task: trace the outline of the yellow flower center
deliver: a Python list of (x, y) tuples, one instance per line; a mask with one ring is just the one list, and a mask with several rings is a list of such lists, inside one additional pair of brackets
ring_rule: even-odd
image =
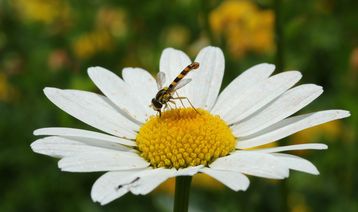
[(191, 108), (182, 108), (180, 109), (175, 109), (163, 112), (161, 116), (152, 116), (140, 129), (136, 139), (137, 145), (141, 155), (145, 159), (154, 167), (178, 168), (184, 168), (189, 166), (206, 165), (210, 163), (219, 157), (225, 156), (235, 149), (236, 140), (227, 124), (218, 116), (211, 115), (208, 111), (201, 109), (197, 112)]

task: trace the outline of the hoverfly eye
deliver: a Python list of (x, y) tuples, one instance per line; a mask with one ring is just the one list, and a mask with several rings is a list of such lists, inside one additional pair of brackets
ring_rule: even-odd
[(152, 101), (152, 105), (157, 109), (161, 109), (162, 107), (162, 105), (157, 99), (153, 98)]

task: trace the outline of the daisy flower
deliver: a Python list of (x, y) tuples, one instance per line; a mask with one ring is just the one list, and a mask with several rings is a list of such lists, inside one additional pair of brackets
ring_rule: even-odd
[[(102, 132), (71, 128), (56, 127), (36, 129), (33, 133), (38, 136), (48, 136), (32, 142), (31, 147), (34, 152), (59, 158), (58, 166), (62, 171), (75, 172), (105, 172), (93, 185), (91, 195), (93, 201), (106, 204), (122, 196), (128, 192), (139, 195), (145, 195), (169, 178), (181, 176), (190, 176), (200, 173), (209, 175), (235, 191), (246, 190), (250, 184), (247, 175), (273, 179), (283, 179), (289, 177), (289, 169), (316, 175), (320, 173), (312, 163), (300, 157), (281, 152), (293, 150), (315, 149), (319, 150), (328, 148), (325, 144), (316, 143), (264, 148), (262, 146), (308, 128), (334, 120), (350, 116), (349, 111), (339, 110), (328, 110), (299, 115), (291, 116), (314, 100), (323, 92), (322, 87), (312, 84), (304, 84), (293, 87), (303, 77), (299, 71), (289, 71), (272, 75), (275, 65), (265, 63), (257, 65), (245, 71), (235, 79), (219, 94), (225, 67), (223, 52), (217, 47), (206, 47), (200, 51), (194, 62), (200, 63), (199, 69), (191, 71), (186, 78), (191, 78), (192, 82), (181, 88), (178, 92), (180, 96), (187, 97), (196, 108), (195, 111), (185, 100), (182, 107), (178, 99), (176, 106), (166, 110), (159, 116), (150, 106), (151, 100), (158, 91), (155, 79), (145, 70), (138, 68), (125, 68), (122, 72), (122, 78), (101, 67), (92, 67), (88, 69), (89, 76), (104, 95), (78, 90), (66, 90), (46, 87), (44, 92), (48, 99), (65, 112)], [(163, 51), (160, 61), (160, 71), (165, 73), (166, 79), (173, 80), (191, 61), (187, 55), (181, 51), (169, 48)], [(167, 80), (166, 86), (172, 82)]]

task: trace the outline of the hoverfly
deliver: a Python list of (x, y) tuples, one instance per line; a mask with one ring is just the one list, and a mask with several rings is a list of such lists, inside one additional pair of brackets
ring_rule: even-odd
[(165, 81), (165, 73), (160, 71), (157, 75), (156, 79), (159, 91), (157, 93), (155, 97), (151, 101), (151, 107), (160, 114), (158, 115), (161, 116), (161, 110), (164, 104), (164, 109), (165, 109), (169, 106), (168, 103), (173, 103), (175, 106), (175, 102), (172, 100), (178, 99), (181, 101), (182, 99), (186, 99), (193, 108), (196, 112), (196, 110), (187, 97), (173, 97), (173, 95), (177, 90), (181, 88), (187, 84), (192, 80), (190, 79), (183, 79), (191, 70), (196, 69), (200, 66), (198, 62), (194, 62), (185, 67), (181, 72), (172, 82), (168, 87), (163, 87), (163, 85)]

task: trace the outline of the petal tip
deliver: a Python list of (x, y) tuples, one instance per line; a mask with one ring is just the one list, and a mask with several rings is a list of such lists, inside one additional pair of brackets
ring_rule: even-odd
[(336, 119), (342, 118), (345, 118), (351, 116), (351, 115), (350, 111), (344, 110), (336, 110), (336, 114), (339, 118)]
[(206, 46), (208, 47), (204, 47), (201, 51), (205, 50), (206, 51), (211, 51), (215, 53), (223, 54), (223, 50), (222, 52), (221, 48), (214, 46)]
[(292, 72), (296, 75), (297, 78), (302, 78), (302, 76), (303, 76), (301, 72), (297, 70), (293, 70)]
[(351, 116), (351, 115), (350, 111), (345, 111), (345, 117), (347, 117)]
[(105, 69), (99, 66), (92, 66), (94, 67), (89, 67), (87, 70), (87, 72), (90, 77), (94, 75), (99, 74), (99, 72), (104, 71), (102, 70), (106, 70)]
[(275, 68), (276, 67), (275, 64), (268, 63), (264, 62), (264, 63), (257, 64), (257, 66), (265, 66), (271, 68)]
[(103, 67), (99, 66), (92, 66), (94, 67), (89, 67), (87, 70), (87, 72), (90, 78), (92, 79), (92, 77), (96, 76), (101, 75), (105, 72), (113, 73), (113, 72)]
[(33, 135), (38, 136), (39, 134), (38, 135), (39, 129), (37, 129), (33, 131)]
[(65, 159), (62, 159), (57, 162), (58, 167), (61, 171), (65, 171), (64, 166), (64, 161), (63, 160)]
[(318, 176), (319, 174), (320, 176), (320, 173), (317, 169), (316, 172), (313, 172), (310, 174)]
[(324, 144), (320, 144), (323, 146), (321, 146), (321, 150), (325, 150), (328, 149), (328, 145)]
[(52, 87), (45, 87), (43, 90), (44, 94), (47, 95), (57, 91), (60, 90), (60, 89)]
[(30, 146), (31, 150), (34, 152), (36, 152), (37, 142), (35, 141), (31, 143)]
[(312, 165), (311, 169), (307, 170), (306, 173), (317, 176), (318, 175), (320, 174), (319, 170), (312, 164)]
[(52, 87), (45, 87), (43, 90), (44, 93), (47, 98), (51, 101), (53, 101), (53, 99), (57, 96), (55, 95), (59, 95), (57, 94), (63, 90), (61, 89), (60, 89)]
[(263, 67), (265, 67), (265, 69), (270, 70), (272, 70), (272, 73), (276, 68), (275, 64), (267, 63), (260, 63), (262, 64), (258, 64), (261, 65)]
[(96, 67), (97, 66), (92, 66), (94, 67), (88, 67), (87, 70), (88, 75), (91, 75), (94, 71), (95, 73)]
[(181, 51), (172, 47), (168, 47), (166, 48), (162, 51), (162, 56), (165, 52), (165, 54), (176, 53)]
[(238, 189), (238, 191), (242, 190), (240, 191), (246, 191), (249, 187), (249, 183), (246, 184), (242, 187)]

